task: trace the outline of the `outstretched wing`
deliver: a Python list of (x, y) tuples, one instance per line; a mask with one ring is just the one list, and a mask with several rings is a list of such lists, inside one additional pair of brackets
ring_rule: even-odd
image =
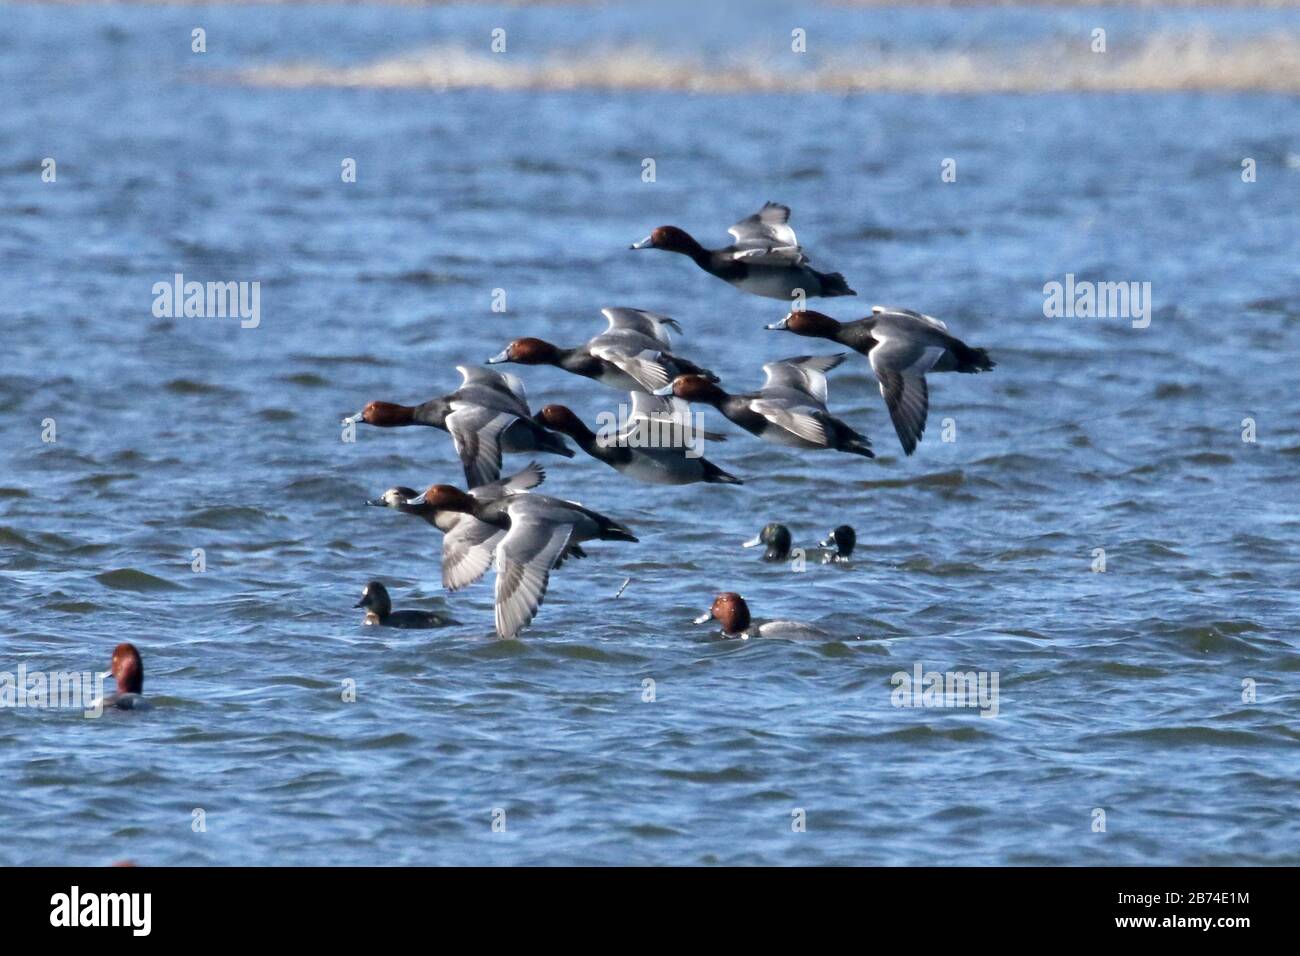
[(496, 481), (500, 474), (501, 460), (500, 437), (502, 432), (517, 416), (473, 404), (453, 402), (453, 411), (446, 417), (446, 425), (464, 469), (467, 487), (474, 488)]
[(794, 389), (810, 397), (822, 405), (826, 405), (828, 392), (826, 373), (840, 365), (848, 353), (837, 353), (829, 356), (802, 356), (776, 361), (762, 366), (767, 378), (762, 389), (783, 388)]
[(800, 247), (794, 231), (788, 224), (790, 210), (788, 206), (767, 202), (759, 212), (743, 219), (728, 230), (736, 240), (730, 251), (731, 257), (756, 264), (787, 265), (801, 265), (807, 262), (807, 258)]
[(657, 396), (642, 392), (630, 392), (631, 410), (624, 427), (617, 437), (617, 443), (623, 445), (630, 444), (633, 435), (637, 435), (642, 447), (649, 447), (653, 444), (649, 436), (658, 436), (658, 441), (668, 436), (675, 447), (689, 445), (696, 434), (709, 441), (725, 441), (727, 436), (710, 432), (697, 423), (689, 403), (673, 396)]
[(497, 544), (496, 553), (497, 571), (495, 590), (495, 621), (498, 634), (504, 638), (513, 638), (532, 620), (545, 597), (551, 569), (555, 566), (569, 541), (573, 528), (572, 524), (529, 521), (526, 515), (511, 509), (512, 527)]
[(594, 339), (588, 348), (592, 355), (609, 362), (629, 376), (647, 391), (653, 391), (667, 385), (672, 377), (663, 360), (665, 354), (656, 350), (645, 349), (636, 351), (616, 343), (600, 343)]
[(681, 326), (675, 319), (640, 309), (617, 307), (609, 307), (601, 310), (608, 322), (607, 332), (622, 329), (632, 330), (655, 339), (666, 349), (671, 348), (670, 329), (682, 335)]
[(789, 402), (765, 399), (756, 399), (750, 402), (750, 407), (776, 426), (802, 439), (820, 447), (829, 447), (830, 441), (823, 419), (824, 413), (821, 408), (794, 404)]
[(453, 529), (444, 535), (442, 554), (442, 584), (447, 591), (456, 591), (479, 580), (491, 566), (497, 544), (507, 533), (470, 515), (461, 515)]
[(888, 317), (899, 317), (921, 322), (945, 332), (947, 328), (946, 324), (935, 318), (913, 310), (879, 305), (873, 305), (871, 311), (873, 315)]
[(468, 493), (483, 500), (493, 500), (509, 494), (524, 492), (538, 486), (544, 482), (546, 475), (544, 468), (534, 460), (511, 476), (477, 487), (470, 488)]
[(924, 430), (928, 413), (928, 387), (924, 376), (944, 353), (945, 349), (938, 346), (927, 346), (905, 339), (882, 339), (870, 352), (868, 358), (880, 384), (880, 388), (905, 454), (911, 455)]
[(490, 389), (501, 397), (501, 407), (512, 410), (521, 417), (527, 417), (531, 414), (528, 408), (525, 388), (522, 380), (513, 374), (479, 366), (456, 366), (462, 377), (462, 388), (473, 386)]
[(750, 243), (763, 243), (769, 246), (799, 247), (794, 230), (789, 226), (790, 208), (784, 205), (773, 203), (769, 201), (756, 213), (740, 220), (727, 231), (735, 238), (737, 245), (744, 246)]

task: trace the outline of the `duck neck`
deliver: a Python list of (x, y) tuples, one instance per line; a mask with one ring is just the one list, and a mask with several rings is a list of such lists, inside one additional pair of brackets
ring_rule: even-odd
[(590, 456), (598, 458), (604, 457), (605, 452), (615, 443), (603, 439), (595, 433), (582, 422), (574, 422), (563, 432)]
[(712, 264), (712, 254), (702, 246), (690, 234), (685, 234), (681, 249), (674, 250), (689, 257), (698, 265), (707, 270)]
[(408, 423), (442, 428), (450, 411), (450, 403), (444, 398), (436, 398), (423, 403), (410, 409), (411, 414)]

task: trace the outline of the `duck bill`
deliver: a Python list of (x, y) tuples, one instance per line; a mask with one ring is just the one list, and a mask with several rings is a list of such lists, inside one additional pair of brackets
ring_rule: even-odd
[(833, 544), (831, 538), (827, 538), (819, 543), (819, 546), (825, 548), (831, 547)]
[(752, 538), (743, 542), (741, 546), (745, 548), (749, 548), (761, 545), (762, 544), (761, 537), (761, 533)]
[(700, 625), (708, 622), (712, 617), (712, 611), (707, 609), (704, 613), (693, 619), (693, 625)]
[(382, 497), (380, 498), (366, 500), (366, 506), (386, 507), (386, 502)]
[(359, 411), (353, 415), (345, 417), (341, 420), (341, 424), (354, 424), (362, 422), (364, 418), (364, 411)]
[(487, 360), (486, 364), (499, 364), (509, 362), (509, 349), (505, 349)]
[(779, 321), (765, 325), (765, 329), (774, 331), (787, 330), (788, 327), (789, 315)]
[(660, 397), (667, 397), (673, 395), (673, 386), (671, 382), (668, 384), (651, 392), (652, 395)]
[(363, 598), (353, 605), (353, 608), (361, 608), (366, 606), (366, 602), (364, 598)]
[(642, 240), (641, 240), (630, 245), (628, 249), (637, 250), (649, 248), (653, 248), (653, 235), (649, 235)]

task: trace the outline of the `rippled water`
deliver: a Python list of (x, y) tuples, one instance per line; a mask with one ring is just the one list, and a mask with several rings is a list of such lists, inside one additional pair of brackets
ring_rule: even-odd
[[(0, 709), (2, 863), (866, 863), (1300, 863), (1297, 496), (1300, 314), (1296, 261), (1300, 102), (1267, 94), (932, 96), (251, 88), (229, 78), (239, 69), (311, 58), (347, 63), (475, 37), (504, 22), (524, 47), (600, 34), (636, 38), (627, 10), (311, 8), (5, 8), (0, 19), (0, 147), (4, 437), (0, 452), (0, 671), (101, 669), (120, 639), (142, 648), (154, 710), (85, 720), (76, 712)], [(879, 458), (794, 454), (737, 432), (708, 453), (746, 486), (639, 487), (587, 458), (549, 459), (545, 492), (578, 499), (634, 527), (640, 544), (600, 543), (555, 576), (543, 612), (521, 641), (493, 639), (490, 583), (448, 597), (439, 588), (437, 536), (419, 522), (362, 505), (389, 485), (460, 479), (448, 437), (435, 431), (365, 431), (345, 445), (337, 421), (372, 397), (415, 402), (453, 389), (456, 363), (479, 362), (522, 333), (574, 344), (601, 328), (601, 305), (637, 305), (677, 316), (687, 331), (680, 348), (738, 389), (760, 382), (762, 362), (830, 345), (758, 331), (784, 310), (711, 279), (680, 258), (625, 249), (654, 225), (675, 221), (710, 242), (767, 198), (787, 202), (817, 266), (844, 271), (861, 296), (824, 307), (844, 319), (877, 301), (923, 308), (999, 361), (993, 374), (933, 378), (930, 429), (915, 457), (903, 459), (865, 362), (855, 356), (831, 376), (831, 408), (874, 438)], [(709, 643), (689, 622), (721, 588), (744, 592), (757, 614), (814, 621), (838, 637), (823, 643)], [(151, 286), (179, 272), (192, 279), (261, 282), (261, 323), (153, 317)], [(1043, 284), (1065, 276), (1152, 282), (1154, 320), (1043, 318)], [(892, 673), (924, 669), (998, 672), (999, 714), (892, 706)], [(950, 35), (1034, 37), (1089, 23), (1096, 13), (898, 14), (900, 43)], [(784, 520), (804, 545), (844, 520), (859, 529), (854, 565), (796, 572), (737, 547), (767, 520)], [(386, 580), (398, 606), (442, 610), (460, 623), (433, 632), (364, 629), (352, 604), (373, 577)], [(618, 395), (545, 367), (522, 370), (533, 402), (564, 401), (590, 421)], [(853, 34), (885, 31), (888, 14), (819, 9), (815, 22)], [(729, 36), (718, 16), (695, 37), (665, 32), (661, 41), (714, 52)], [(788, 37), (788, 20), (766, 7), (736, 32)], [(1226, 32), (1255, 28), (1237, 13), (1206, 20)], [(207, 28), (208, 54), (189, 53), (193, 26)], [(340, 182), (342, 158), (358, 160), (358, 182)], [(42, 158), (57, 159), (57, 183), (40, 182)], [(1242, 157), (1257, 160), (1257, 183), (1241, 182)], [(1137, 32), (1155, 19), (1108, 12)], [(957, 183), (939, 181), (945, 157), (957, 159)], [(506, 289), (508, 312), (490, 311), (493, 289)], [(656, 158), (657, 182), (641, 182), (644, 157)]]

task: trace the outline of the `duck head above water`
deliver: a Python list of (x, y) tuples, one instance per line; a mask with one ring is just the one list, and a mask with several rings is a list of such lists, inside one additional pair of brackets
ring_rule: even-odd
[(817, 311), (805, 309), (791, 312), (778, 322), (769, 324), (765, 328), (769, 330), (785, 330), (801, 336), (823, 338), (833, 338), (842, 325), (833, 318)]
[(355, 604), (353, 608), (366, 608), (371, 611), (380, 619), (387, 617), (391, 612), (392, 608), (390, 596), (382, 582), (376, 580), (368, 582), (363, 590), (361, 599)]
[(525, 337), (514, 340), (501, 352), (487, 360), (487, 364), (512, 363), (528, 365), (555, 364), (560, 360), (561, 354), (558, 347), (544, 340), (531, 337)]
[(416, 411), (414, 407), (382, 401), (371, 401), (359, 412), (352, 416), (343, 419), (343, 423), (350, 424), (361, 422), (379, 427), (394, 427), (412, 424)]
[(840, 525), (831, 531), (826, 539), (820, 543), (822, 547), (835, 547), (837, 557), (846, 559), (852, 555), (856, 542), (856, 534), (853, 528), (847, 525)]
[(716, 596), (710, 608), (692, 622), (697, 625), (706, 623), (711, 619), (716, 619), (726, 634), (737, 634), (744, 631), (750, 626), (751, 618), (746, 602), (740, 594), (733, 592), (722, 592)]
[(110, 670), (116, 682), (118, 693), (140, 694), (143, 692), (144, 670), (141, 657), (136, 647), (130, 643), (120, 643), (114, 650), (110, 665)]
[(766, 546), (763, 561), (784, 561), (789, 555), (792, 544), (792, 537), (788, 528), (782, 524), (773, 522), (765, 525), (759, 533), (741, 545), (747, 548), (762, 545)]

